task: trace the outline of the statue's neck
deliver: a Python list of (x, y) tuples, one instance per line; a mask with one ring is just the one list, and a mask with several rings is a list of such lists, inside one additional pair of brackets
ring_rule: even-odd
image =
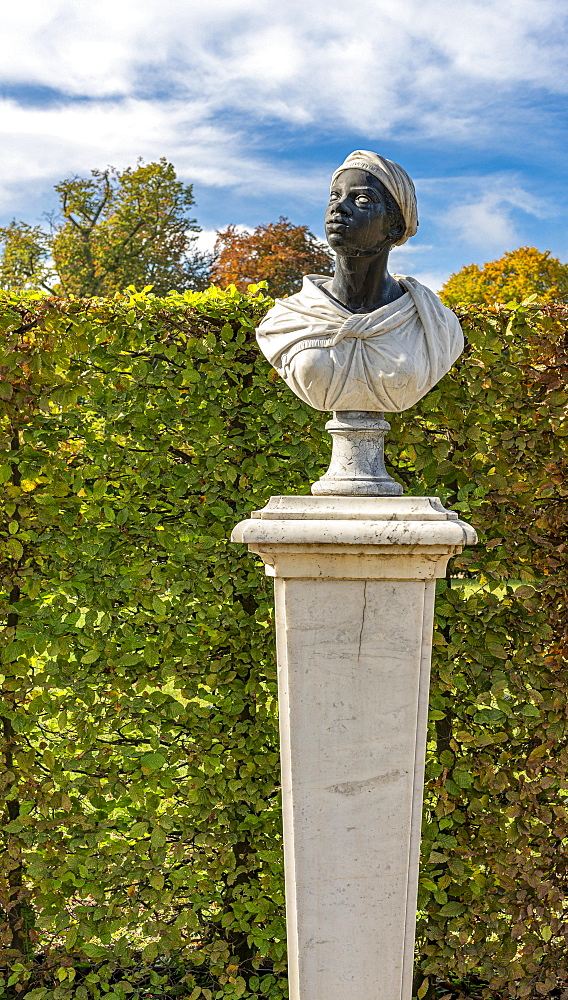
[(371, 312), (401, 297), (405, 291), (387, 271), (388, 249), (376, 255), (357, 257), (338, 255), (333, 279), (325, 283), (324, 288), (334, 298), (353, 313), (366, 313)]

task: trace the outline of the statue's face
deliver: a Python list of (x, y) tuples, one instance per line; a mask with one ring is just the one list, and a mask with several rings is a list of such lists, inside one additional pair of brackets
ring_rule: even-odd
[(325, 230), (329, 245), (338, 255), (357, 256), (370, 254), (382, 245), (389, 235), (391, 222), (387, 208), (385, 188), (377, 178), (365, 170), (349, 168), (341, 172), (333, 183), (328, 206), (325, 215)]

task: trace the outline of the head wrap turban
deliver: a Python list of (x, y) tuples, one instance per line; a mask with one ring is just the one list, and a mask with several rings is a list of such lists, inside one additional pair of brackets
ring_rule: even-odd
[(356, 150), (347, 156), (344, 162), (334, 173), (332, 179), (332, 184), (340, 173), (348, 169), (361, 169), (367, 171), (380, 180), (384, 186), (392, 196), (401, 210), (406, 227), (404, 234), (393, 245), (401, 245), (416, 233), (418, 226), (417, 208), (414, 184), (404, 169), (395, 162), (385, 158), (374, 152), (363, 150)]

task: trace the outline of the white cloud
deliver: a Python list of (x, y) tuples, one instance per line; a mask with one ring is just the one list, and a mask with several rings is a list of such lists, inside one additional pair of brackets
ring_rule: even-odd
[(518, 242), (517, 235), (517, 230), (511, 218), (511, 205), (494, 195), (485, 195), (481, 200), (472, 203), (456, 206), (448, 212), (446, 218), (448, 223), (467, 244), (488, 249), (510, 245)]
[(56, 88), (69, 95), (112, 96), (149, 95), (155, 87), (207, 103), (211, 110), (233, 109), (294, 122), (342, 123), (383, 136), (399, 123), (428, 134), (444, 134), (449, 130), (484, 126), (483, 112), (492, 98), (491, 85), (547, 88), (558, 94), (568, 90), (568, 71), (563, 36), (567, 15), (563, 0), (387, 0), (360, 0), (355, 11), (342, 0), (291, 0), (276, 6), (265, 0), (216, 0), (204, 5), (180, 0), (97, 0), (97, 4), (77, 4), (75, 0), (29, 0), (24, 4), (10, 6), (3, 18), (0, 52), (0, 78), (9, 83), (19, 82)]
[(217, 236), (217, 231), (213, 229), (207, 229), (201, 231), (197, 236), (195, 242), (195, 246), (198, 251), (204, 253), (211, 253), (214, 249)]
[(479, 178), (474, 185), (479, 191), (456, 199), (452, 205), (440, 215), (439, 221), (453, 236), (465, 242), (469, 247), (482, 248), (487, 252), (502, 251), (518, 244), (520, 239), (516, 221), (520, 213), (542, 219), (552, 212), (544, 200), (536, 198), (512, 179), (498, 175), (493, 177)]
[(416, 256), (420, 258), (424, 255), (430, 253), (434, 248), (432, 244), (419, 243), (412, 239), (401, 246), (396, 247), (391, 251), (390, 260), (403, 261), (408, 262), (408, 260)]
[[(197, 250), (204, 253), (209, 253), (213, 251), (217, 237), (218, 231), (214, 229), (207, 229), (201, 231), (197, 236), (195, 244)], [(233, 226), (237, 233), (253, 233), (253, 228), (243, 224), (237, 224)]]
[(419, 281), (435, 292), (439, 292), (451, 273), (448, 271), (429, 271), (413, 270), (413, 276)]
[(64, 103), (43, 108), (19, 106), (14, 100), (0, 100), (0, 136), (3, 152), (0, 162), (0, 213), (19, 212), (37, 185), (48, 186), (66, 176), (112, 165), (121, 168), (135, 164), (140, 155), (147, 161), (165, 156), (174, 162), (180, 176), (192, 182), (215, 188), (234, 188), (242, 192), (292, 194), (310, 201), (320, 201), (328, 181), (326, 171), (317, 166), (299, 173), (289, 162), (273, 163), (253, 149), (248, 149), (244, 137), (237, 129), (215, 122), (204, 103), (175, 100), (167, 102), (133, 99), (114, 101)]

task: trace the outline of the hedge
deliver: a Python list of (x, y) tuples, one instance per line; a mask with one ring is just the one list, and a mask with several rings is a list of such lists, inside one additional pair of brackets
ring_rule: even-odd
[[(252, 556), (227, 541), (233, 524), (273, 494), (307, 492), (329, 461), (324, 415), (311, 410), (290, 393), (257, 351), (252, 331), (271, 301), (254, 285), (246, 296), (233, 290), (157, 297), (131, 289), (111, 300), (69, 300), (0, 292), (2, 547), (1, 561), (3, 770), (0, 779), (4, 813), (0, 867), (0, 996), (43, 1000), (278, 997), (286, 993), (275, 661), (271, 585)], [(417, 407), (392, 419), (390, 470), (412, 494), (436, 495), (475, 525), (481, 544), (455, 560), (438, 593), (417, 953), (416, 996), (543, 997), (568, 991), (568, 789), (566, 467), (568, 457), (566, 307), (475, 308), (459, 314), (469, 342), (461, 362)]]

